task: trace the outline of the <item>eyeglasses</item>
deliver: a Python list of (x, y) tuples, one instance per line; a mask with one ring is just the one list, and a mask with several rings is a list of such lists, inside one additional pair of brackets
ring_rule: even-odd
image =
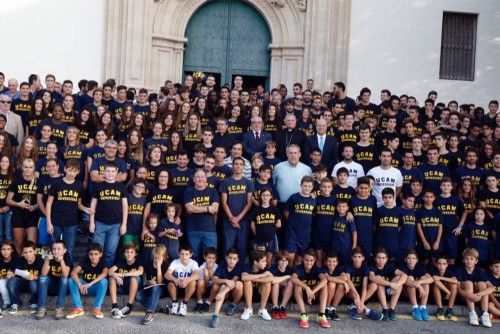
[(303, 98), (295, 98), (295, 100), (299, 101), (303, 101)]
[(116, 149), (119, 147), (111, 146), (106, 146), (106, 148), (111, 149)]
[(12, 102), (8, 101), (0, 101), (1, 103), (5, 104), (9, 104)]

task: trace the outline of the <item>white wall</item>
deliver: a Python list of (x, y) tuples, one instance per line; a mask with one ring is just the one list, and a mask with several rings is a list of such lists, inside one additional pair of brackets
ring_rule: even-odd
[(0, 71), (4, 73), (7, 78), (17, 78), (19, 82), (27, 81), (29, 74), (35, 73), (41, 76), (43, 82), (46, 74), (51, 73), (56, 76), (57, 81), (61, 82), (65, 79), (72, 80), (76, 90), (78, 80), (85, 78), (102, 82), (104, 71), (106, 32), (106, 0), (0, 0), (0, 20), (3, 31), (0, 46)]
[[(347, 90), (349, 96), (356, 97), (362, 87), (368, 86), (372, 91), (372, 100), (376, 103), (380, 103), (379, 94), (381, 89), (387, 88), (394, 94), (410, 94), (415, 96), (422, 106), (429, 90), (437, 90), (438, 100), (445, 102), (454, 99), (461, 103), (474, 103), (485, 107), (490, 99), (500, 99), (500, 1), (492, 0), (352, 0), (349, 65)], [(439, 69), (442, 22), (443, 11), (478, 13), (475, 77), (475, 81), (439, 80)]]

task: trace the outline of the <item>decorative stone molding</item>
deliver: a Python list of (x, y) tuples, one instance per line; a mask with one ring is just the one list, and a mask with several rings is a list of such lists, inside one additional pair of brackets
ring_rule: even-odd
[[(167, 78), (179, 83), (182, 79), (184, 49), (187, 39), (184, 34), (189, 21), (195, 11), (210, 0), (108, 0), (108, 24), (105, 78), (113, 77), (127, 85), (157, 90)], [(270, 80), (271, 88), (282, 82), (290, 87), (297, 81), (303, 82), (309, 77), (315, 78), (318, 89), (330, 88), (329, 81), (343, 79), (347, 72), (348, 40), (350, 17), (350, 0), (317, 0), (313, 1), (301, 0), (243, 0), (258, 10), (267, 22), (272, 38), (271, 45)]]

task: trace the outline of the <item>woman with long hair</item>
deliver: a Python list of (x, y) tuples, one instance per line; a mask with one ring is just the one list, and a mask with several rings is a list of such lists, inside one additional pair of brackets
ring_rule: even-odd
[(271, 103), (268, 107), (267, 111), (264, 115), (264, 127), (263, 131), (273, 134), (282, 129), (282, 127), (284, 123), (279, 114), (277, 105)]
[(494, 156), (498, 151), (499, 153), (499, 148), (497, 144), (493, 141), (488, 141), (484, 143), (484, 144), (479, 155), (479, 160), (478, 164), (480, 168), (487, 169), (491, 169), (493, 165), (492, 161)]
[(188, 116), (183, 132), (183, 144), (184, 148), (189, 154), (191, 157), (193, 154), (193, 150), (195, 145), (201, 142), (202, 136), (201, 125), (201, 121), (199, 116), (196, 112), (191, 112)]
[(104, 149), (105, 143), (108, 138), (105, 131), (101, 129), (102, 130), (97, 130), (95, 138), (96, 145), (91, 148), (87, 151), (87, 155), (86, 170), (90, 171), (90, 169), (93, 160), (98, 158), (104, 156)]
[(155, 122), (161, 119), (161, 117), (159, 109), (159, 105), (157, 100), (151, 100), (149, 104), (149, 111), (146, 117), (146, 120), (147, 128), (151, 131)]
[(145, 138), (149, 137), (149, 132), (144, 115), (140, 113), (136, 113), (138, 114), (135, 114), (131, 128), (128, 130), (134, 129), (140, 131), (144, 139)]
[(17, 156), (16, 163), (18, 169), (21, 170), (22, 168), (22, 164), (25, 159), (30, 158), (34, 161), (37, 161), (38, 157), (38, 153), (37, 144), (36, 138), (33, 136), (26, 136), (23, 140), (20, 146), (19, 152)]
[(195, 112), (199, 115), (201, 122), (201, 126), (202, 128), (208, 125), (211, 119), (211, 114), (209, 110), (207, 108), (207, 102), (206, 98), (202, 97), (201, 97), (197, 99), (194, 109), (194, 113)]
[(232, 106), (230, 116), (227, 121), (228, 125), (228, 134), (229, 134), (233, 135), (236, 139), (237, 141), (241, 141), (242, 135), (242, 133), (246, 130), (246, 126), (244, 117), (241, 112), (241, 107), (238, 105), (234, 105), (236, 106)]
[(44, 102), (42, 98), (36, 98), (31, 105), (31, 109), (28, 115), (25, 133), (32, 135), (34, 134), (36, 129), (40, 122), (48, 117), (47, 110), (46, 110)]
[(116, 132), (117, 134), (117, 138), (126, 138), (129, 131), (132, 126), (135, 115), (134, 110), (134, 106), (130, 103), (126, 103), (123, 108), (123, 111), (119, 122), (117, 128)]
[(10, 155), (5, 155), (1, 154), (0, 157), (0, 240), (12, 240), (12, 226), (11, 222), (12, 216), (12, 212), (6, 202), (7, 194), (8, 190), (14, 179), (14, 172), (12, 162)]
[(160, 170), (165, 168), (165, 166), (163, 162), (162, 161), (162, 151), (160, 146), (158, 145), (152, 145), (148, 151), (147, 157), (147, 161), (148, 161), (146, 165), (148, 169), (148, 174), (146, 179), (150, 182), (154, 182), (158, 173)]
[(128, 174), (127, 180), (131, 180), (134, 176), (134, 172), (137, 166), (137, 165), (136, 161), (130, 158), (130, 155), (126, 140), (124, 139), (118, 139), (117, 157), (121, 159), (125, 162), (127, 166)]
[(90, 110), (84, 107), (78, 115), (77, 115), (75, 123), (76, 127), (79, 131), (79, 137), (80, 143), (84, 145), (86, 149), (91, 149), (94, 145), (96, 130), (95, 124), (92, 118), (92, 115)]
[(77, 113), (74, 108), (75, 100), (74, 102), (74, 97), (71, 95), (67, 95), (64, 97), (63, 104), (63, 108), (64, 112), (63, 117), (63, 122), (67, 123), (69, 125), (74, 125), (77, 117)]
[(80, 143), (80, 130), (74, 126), (70, 126), (67, 130), (64, 139), (64, 146), (60, 147), (59, 152), (59, 156), (65, 164), (68, 160), (73, 159), (79, 161), (80, 165), (80, 172), (76, 178), (84, 183), (84, 187), (86, 188), (88, 181), (88, 172), (85, 168), (85, 153), (86, 149), (84, 145)]
[(162, 138), (167, 140), (167, 142), (170, 138), (171, 133), (176, 130), (174, 123), (174, 114), (169, 112), (167, 112), (164, 117), (162, 123), (163, 127), (163, 131)]
[(144, 156), (144, 150), (143, 139), (140, 131), (134, 129), (129, 132), (129, 135), (126, 143), (127, 143), (128, 152), (129, 158), (133, 160), (139, 165), (143, 164)]
[(22, 245), (25, 239), (37, 243), (37, 225), (39, 216), (38, 207), (36, 202), (37, 184), (37, 180), (35, 176), (35, 164), (32, 158), (27, 158), (21, 162), (22, 168), (22, 174), (13, 181), (9, 188), (7, 195), (6, 202), (12, 211), (12, 221), (13, 233), (16, 249), (19, 255), (22, 254)]
[(185, 127), (188, 116), (191, 110), (191, 108), (190, 103), (186, 102), (184, 103), (183, 103), (180, 109), (180, 111), (177, 115), (175, 122), (175, 127), (177, 131), (183, 132), (183, 131)]
[(51, 116), (51, 113), (53, 109), (55, 102), (52, 97), (52, 95), (50, 91), (45, 90), (42, 94), (41, 97), (43, 101), (45, 110), (47, 110), (48, 115)]
[(182, 140), (182, 136), (181, 135), (178, 131), (175, 131), (171, 133), (170, 139), (168, 143), (168, 147), (167, 151), (165, 155), (165, 164), (166, 164), (168, 168), (172, 168), (176, 166), (177, 164), (177, 154), (182, 150), (183, 150)]
[(0, 155), (7, 155), (12, 158), (13, 152), (10, 140), (7, 132), (3, 131), (0, 131)]
[(114, 121), (113, 123), (111, 112), (107, 111), (105, 111), (100, 117), (97, 126), (97, 130), (103, 130), (105, 131), (108, 138), (110, 139), (114, 138), (115, 132)]

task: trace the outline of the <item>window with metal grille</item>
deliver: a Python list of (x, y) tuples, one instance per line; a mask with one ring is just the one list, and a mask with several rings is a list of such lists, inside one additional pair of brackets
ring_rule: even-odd
[(477, 19), (478, 15), (476, 14), (449, 12), (443, 12), (441, 49), (440, 66), (440, 71), (439, 75), (440, 79), (474, 81), (475, 63), (476, 41)]

